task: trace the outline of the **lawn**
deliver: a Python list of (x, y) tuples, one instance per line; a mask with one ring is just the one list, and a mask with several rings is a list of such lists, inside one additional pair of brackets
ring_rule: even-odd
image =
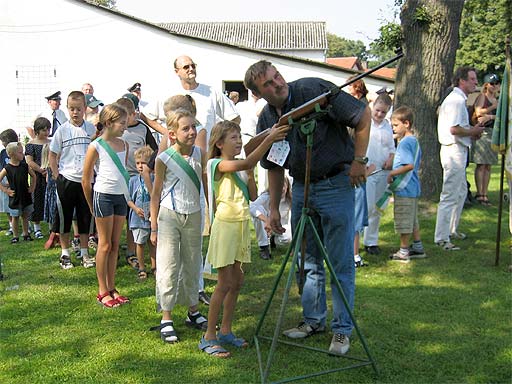
[[(390, 262), (386, 256), (399, 245), (393, 230), (392, 208), (388, 208), (381, 224), (381, 244), (383, 256), (364, 256), (370, 265), (357, 270), (355, 316), (379, 369), (379, 376), (368, 366), (308, 379), (301, 382), (325, 383), (511, 383), (512, 379), (512, 280), (508, 267), (511, 262), (508, 228), (508, 209), (504, 210), (500, 267), (494, 267), (498, 192), (498, 169), (494, 167), (490, 196), (494, 207), (475, 206), (464, 210), (460, 228), (470, 238), (458, 242), (462, 249), (456, 252), (441, 251), (433, 244), (436, 204), (422, 200), (420, 223), (428, 258), (404, 264)], [(65, 271), (58, 267), (59, 249), (44, 250), (42, 241), (12, 245), (2, 231), (0, 235), (0, 250), (5, 278), (0, 284), (0, 383), (232, 383), (258, 383), (260, 379), (255, 346), (233, 353), (232, 358), (224, 360), (211, 358), (197, 349), (200, 331), (191, 330), (183, 325), (186, 309), (179, 306), (175, 312), (175, 322), (181, 341), (173, 346), (161, 342), (158, 334), (148, 329), (160, 321), (155, 310), (154, 277), (139, 283), (134, 272), (121, 258), (118, 271), (118, 288), (132, 299), (132, 303), (113, 310), (105, 309), (96, 304), (97, 288), (94, 269), (75, 268)], [(245, 266), (246, 281), (241, 294), (235, 320), (235, 332), (251, 341), (286, 249), (275, 250), (271, 261), (260, 260), (254, 245), (252, 264)], [(274, 358), (269, 380), (276, 380), (351, 364), (350, 360), (279, 344)], [(284, 327), (295, 325), (300, 318), (301, 311), (297, 290), (294, 284), (286, 309)], [(283, 278), (264, 323), (263, 334), (272, 335), (284, 282)], [(327, 349), (331, 336), (327, 331), (303, 342), (310, 346)], [(350, 355), (365, 358), (364, 350), (358, 337), (353, 337)], [(1, 216), (0, 225), (5, 231), (7, 218)], [(207, 291), (212, 292), (215, 282), (207, 281)], [(265, 356), (270, 343), (261, 342)]]

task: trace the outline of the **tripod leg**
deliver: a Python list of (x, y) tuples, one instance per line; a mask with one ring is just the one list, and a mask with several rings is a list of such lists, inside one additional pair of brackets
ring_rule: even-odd
[[(294, 237), (288, 251), (288, 258), (292, 248), (292, 244), (294, 247), (294, 252), (283, 296), (281, 307), (274, 331), (272, 341), (267, 359), (267, 363), (263, 373), (262, 382), (266, 383), (274, 354), (276, 348), (284, 317), (287, 301), (288, 303), (289, 293), (294, 276), (301, 244), (297, 239), (301, 239), (304, 235), (304, 230), (307, 216), (303, 215), (300, 220)], [(274, 289), (274, 293), (278, 282), (277, 280)]]
[(378, 374), (378, 369), (376, 363), (371, 354), (368, 348), (365, 340), (357, 324), (357, 322), (350, 308), (348, 301), (338, 280), (331, 262), (327, 253), (321, 241), (318, 233), (315, 227), (311, 218), (307, 217), (308, 221), (306, 223), (310, 225), (314, 235), (315, 241), (322, 253), (328, 269), (330, 273), (331, 278), (339, 294), (342, 299), (344, 306), (351, 319), (357, 334), (369, 359), (371, 363), (375, 373)]

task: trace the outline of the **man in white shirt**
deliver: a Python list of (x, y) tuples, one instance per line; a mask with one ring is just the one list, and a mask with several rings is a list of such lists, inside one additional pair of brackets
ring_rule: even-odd
[[(197, 120), (201, 122), (202, 127), (197, 134), (196, 145), (207, 151), (207, 146), (210, 132), (216, 122), (224, 120), (230, 120), (240, 124), (240, 117), (233, 104), (222, 92), (219, 92), (209, 86), (196, 81), (196, 71), (197, 65), (189, 56), (179, 56), (174, 62), (174, 69), (181, 83), (182, 90), (174, 93), (177, 94), (181, 93), (191, 95), (196, 104), (197, 112), (196, 116)], [(160, 112), (159, 117), (164, 115)]]
[(443, 185), (438, 207), (434, 241), (445, 250), (456, 250), (461, 249), (450, 242), (454, 239), (465, 239), (466, 235), (457, 231), (458, 226), (467, 192), (466, 177), (466, 161), (472, 138), (478, 139), (484, 127), (479, 125), (471, 126), (466, 106), (467, 95), (474, 91), (478, 83), (475, 69), (470, 67), (459, 67), (455, 72), (453, 84), (455, 89), (446, 97), (439, 108), (438, 123), (438, 140), (441, 145), (440, 156), (443, 172)]

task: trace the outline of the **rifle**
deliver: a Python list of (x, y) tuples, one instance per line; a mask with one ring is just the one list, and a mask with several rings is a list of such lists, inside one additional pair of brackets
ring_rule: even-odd
[[(280, 117), (277, 123), (277, 126), (287, 125), (291, 121), (295, 122), (309, 115), (315, 111), (315, 105), (319, 105), (320, 107), (325, 108), (329, 104), (330, 98), (338, 94), (341, 89), (361, 79), (399, 59), (403, 56), (403, 52), (399, 49), (396, 56), (365, 72), (348, 81), (339, 87), (335, 87), (327, 92), (324, 93), (307, 102), (285, 114)], [(247, 144), (244, 147), (244, 151), (247, 157), (254, 149), (256, 149), (267, 136), (271, 128), (267, 128), (249, 140)]]

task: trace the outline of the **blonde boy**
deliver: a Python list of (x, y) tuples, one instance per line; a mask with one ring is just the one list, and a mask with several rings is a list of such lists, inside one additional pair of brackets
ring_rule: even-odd
[[(390, 256), (391, 260), (407, 263), (413, 258), (426, 258), (421, 240), (418, 219), (418, 200), (421, 194), (421, 187), (418, 175), (421, 159), (421, 149), (413, 131), (413, 114), (412, 109), (403, 105), (394, 111), (391, 118), (391, 124), (399, 142), (393, 162), (393, 168), (386, 179), (394, 195), (394, 203), (395, 231), (400, 234), (400, 250)], [(411, 233), (413, 237), (413, 245), (409, 247)]]

